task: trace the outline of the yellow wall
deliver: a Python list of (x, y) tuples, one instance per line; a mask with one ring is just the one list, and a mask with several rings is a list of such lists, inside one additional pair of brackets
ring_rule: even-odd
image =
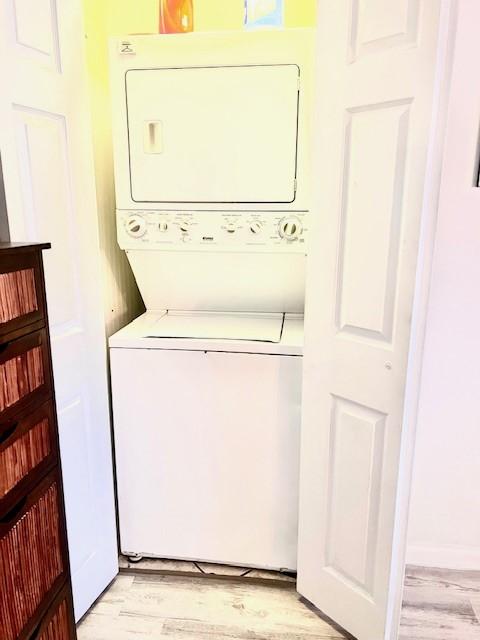
[[(99, 231), (104, 270), (105, 311), (107, 336), (111, 334), (141, 312), (142, 304), (132, 275), (124, 254), (117, 247), (114, 212), (115, 206), (112, 155), (107, 45), (109, 36), (137, 33), (158, 33), (159, 0), (83, 0), (87, 62), (89, 73), (96, 176), (97, 200), (99, 216)], [(243, 29), (244, 0), (194, 0), (194, 22), (196, 31)], [(285, 22), (287, 27), (306, 27), (315, 25), (316, 0), (285, 0)]]
[[(99, 236), (101, 256), (103, 267), (102, 272), (103, 280), (105, 321), (106, 333), (108, 337), (141, 313), (143, 308), (140, 295), (124, 253), (119, 248), (116, 241), (114, 180), (113, 176), (112, 137), (110, 111), (108, 61), (108, 39), (111, 34), (109, 24), (113, 2), (100, 0), (84, 0), (84, 22), (86, 37), (86, 52), (89, 75), (94, 157), (95, 165)], [(132, 9), (134, 0), (129, 3)]]

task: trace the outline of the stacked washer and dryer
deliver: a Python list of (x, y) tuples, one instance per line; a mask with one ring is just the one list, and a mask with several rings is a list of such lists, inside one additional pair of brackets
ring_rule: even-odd
[(130, 37), (112, 42), (111, 55), (118, 243), (127, 254), (147, 312), (110, 338), (110, 346), (121, 551), (135, 560), (143, 556), (194, 560), (273, 569), (296, 570), (299, 456), (305, 269), (310, 207), (309, 138), (312, 92), (313, 33), (309, 30)]

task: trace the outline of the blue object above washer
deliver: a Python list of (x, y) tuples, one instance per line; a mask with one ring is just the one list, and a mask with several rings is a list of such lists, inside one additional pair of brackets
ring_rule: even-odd
[(278, 27), (284, 27), (284, 4), (283, 0), (245, 0), (245, 25), (247, 29)]

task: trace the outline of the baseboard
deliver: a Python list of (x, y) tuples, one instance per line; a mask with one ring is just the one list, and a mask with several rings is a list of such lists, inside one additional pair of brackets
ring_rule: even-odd
[(425, 567), (430, 567), (459, 570), (480, 570), (480, 546), (476, 547), (465, 547), (449, 545), (435, 547), (420, 545), (409, 545), (407, 549), (407, 564)]

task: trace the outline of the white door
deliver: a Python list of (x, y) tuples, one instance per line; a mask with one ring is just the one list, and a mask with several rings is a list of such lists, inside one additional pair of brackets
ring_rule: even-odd
[(107, 383), (106, 357), (93, 169), (83, 45), (84, 37), (80, 0), (11, 0), (0, 3), (0, 69), (2, 80), (0, 99), (0, 142), (11, 236), (12, 240), (51, 241), (52, 249), (44, 253), (47, 291), (66, 503), (67, 520), (76, 616), (80, 617), (116, 574), (118, 570)]
[(297, 140), (300, 68), (293, 64), (273, 65), (183, 68), (177, 69), (129, 69), (126, 74), (127, 107), (132, 199), (137, 202), (183, 202), (240, 203), (257, 202), (288, 203), (294, 201), (297, 160)]
[(394, 530), (406, 380), (419, 235), (432, 110), (440, 0), (319, 0), (319, 24), (316, 176), (318, 183), (314, 206), (308, 270), (306, 321), (306, 343), (301, 458), (300, 523), (298, 591), (360, 640), (377, 640), (396, 637), (396, 628), (389, 628), (389, 608), (400, 595), (389, 588), (398, 564), (395, 560)]

